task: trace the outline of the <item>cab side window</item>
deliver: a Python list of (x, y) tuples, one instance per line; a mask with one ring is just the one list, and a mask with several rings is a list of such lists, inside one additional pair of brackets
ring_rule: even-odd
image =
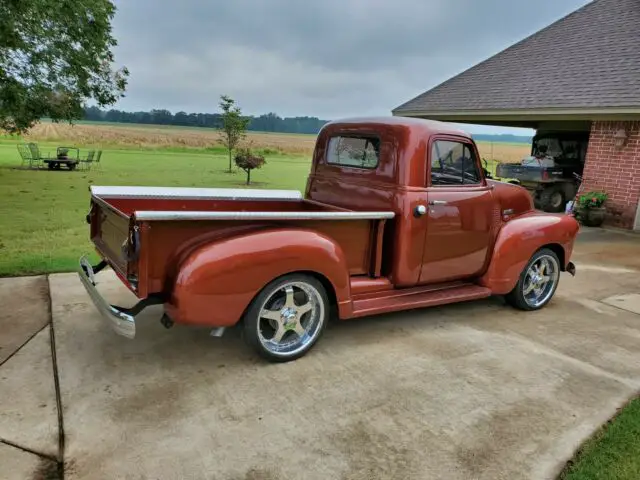
[(437, 140), (432, 144), (431, 159), (431, 185), (453, 185), (478, 184), (481, 182), (481, 178), (475, 153), (468, 144), (454, 141)]

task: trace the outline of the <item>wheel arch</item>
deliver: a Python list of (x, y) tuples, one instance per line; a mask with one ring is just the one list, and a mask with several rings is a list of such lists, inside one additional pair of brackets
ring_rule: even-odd
[(170, 300), (165, 305), (168, 315), (178, 323), (217, 327), (234, 325), (243, 317), (252, 301), (266, 285), (285, 275), (296, 273), (305, 273), (319, 280), (325, 289), (330, 300), (337, 304), (342, 315), (348, 314), (350, 303), (350, 278), (347, 262), (340, 245), (331, 238), (314, 230), (295, 228), (279, 228), (248, 233), (200, 246), (185, 256), (178, 268), (178, 272), (172, 286)]
[(325, 289), (329, 302), (330, 307), (338, 307), (338, 299), (335, 287), (328, 277), (319, 272), (308, 270), (299, 270), (291, 273), (304, 274), (315, 278), (322, 284)]
[(543, 249), (548, 249), (554, 252), (558, 258), (560, 265), (560, 271), (566, 271), (566, 253), (564, 248), (561, 244), (557, 243), (550, 243), (542, 246), (537, 250), (534, 254)]
[(533, 255), (542, 248), (548, 248), (556, 254), (560, 263), (561, 271), (565, 271), (572, 252), (574, 240), (579, 228), (577, 221), (572, 217), (566, 215), (531, 213), (507, 222), (502, 228), (494, 246), (491, 261), (486, 272), (479, 279), (480, 284), (491, 289), (494, 294), (506, 294), (512, 290), (516, 284), (523, 269)]

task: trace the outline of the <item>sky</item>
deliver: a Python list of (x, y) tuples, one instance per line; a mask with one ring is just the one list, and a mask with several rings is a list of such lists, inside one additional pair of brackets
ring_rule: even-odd
[[(115, 48), (116, 66), (126, 65), (130, 72), (126, 96), (114, 107), (129, 111), (165, 108), (174, 112), (217, 112), (220, 95), (227, 94), (234, 98), (245, 114), (277, 113), (281, 116), (313, 116), (329, 120), (343, 117), (390, 114), (393, 108), (487, 58), (586, 4), (587, 0), (311, 0), (115, 0), (117, 11), (113, 24), (114, 35), (120, 44)], [(462, 127), (473, 133), (531, 133), (523, 128), (468, 126)]]

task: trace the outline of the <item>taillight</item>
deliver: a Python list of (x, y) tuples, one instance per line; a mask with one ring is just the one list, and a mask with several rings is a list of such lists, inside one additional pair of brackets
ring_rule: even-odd
[(547, 171), (545, 170), (543, 170), (542, 175), (542, 179), (545, 180), (549, 179), (549, 175)]

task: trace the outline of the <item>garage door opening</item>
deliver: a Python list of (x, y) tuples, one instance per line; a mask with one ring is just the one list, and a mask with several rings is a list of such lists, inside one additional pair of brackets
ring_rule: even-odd
[(580, 179), (583, 174), (590, 134), (588, 130), (584, 131), (538, 129), (533, 139), (530, 154), (524, 158), (519, 164), (500, 164), (496, 171), (498, 177), (517, 183), (529, 190), (533, 197), (535, 207), (541, 210), (549, 212), (560, 212), (564, 211), (566, 203), (574, 198), (580, 185)]

